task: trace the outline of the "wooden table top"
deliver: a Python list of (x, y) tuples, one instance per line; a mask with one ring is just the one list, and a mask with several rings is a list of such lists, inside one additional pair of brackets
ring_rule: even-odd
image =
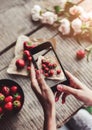
[[(43, 120), (44, 120), (43, 116), (43, 112), (41, 106), (33, 92), (30, 85), (30, 80), (26, 77), (12, 75), (8, 75), (6, 71), (9, 64), (14, 55), (14, 49), (15, 43), (13, 43), (17, 38), (20, 34), (26, 34), (30, 33), (32, 37), (49, 39), (50, 38), (55, 38), (57, 42), (56, 51), (58, 55), (58, 56), (62, 63), (65, 69), (66, 69), (76, 76), (79, 79), (92, 89), (92, 68), (91, 70), (92, 65), (92, 61), (88, 62), (87, 62), (86, 58), (78, 62), (75, 58), (75, 52), (80, 48), (84, 48), (91, 44), (91, 43), (83, 41), (81, 41), (81, 45), (76, 42), (73, 38), (65, 38), (59, 35), (59, 33), (54, 28), (50, 27), (42, 26), (41, 24), (37, 23), (36, 24), (31, 21), (31, 9), (35, 3), (38, 4), (42, 4), (43, 0), (2, 0), (4, 1), (0, 1), (0, 79), (6, 78), (14, 80), (22, 86), (24, 92), (25, 98), (24, 104), (22, 110), (17, 115), (13, 117), (8, 120), (7, 118), (2, 120), (0, 120), (0, 130), (42, 130), (43, 128)], [(77, 100), (72, 96), (68, 96), (66, 104), (62, 105), (60, 100), (56, 105), (56, 113), (57, 127), (61, 126), (68, 121), (71, 117), (73, 115), (83, 106), (83, 103), (82, 103)], [(86, 0), (80, 4), (88, 11), (92, 9), (92, 1), (90, 0)], [(47, 1), (45, 0), (44, 0), (45, 3)]]

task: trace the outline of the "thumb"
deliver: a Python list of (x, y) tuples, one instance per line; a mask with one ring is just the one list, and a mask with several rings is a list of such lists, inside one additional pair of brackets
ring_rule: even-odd
[(57, 88), (58, 91), (63, 92), (69, 94), (73, 94), (71, 95), (77, 96), (78, 94), (78, 90), (74, 88), (69, 87), (71, 86), (62, 85), (58, 85)]

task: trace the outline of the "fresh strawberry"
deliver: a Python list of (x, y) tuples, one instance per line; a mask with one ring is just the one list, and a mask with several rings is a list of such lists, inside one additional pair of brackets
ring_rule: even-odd
[(53, 68), (56, 68), (57, 66), (57, 64), (55, 62), (53, 65)]
[(17, 94), (14, 94), (14, 98), (15, 100), (19, 100), (19, 102), (22, 98), (20, 94), (19, 93), (15, 93)]
[(4, 101), (5, 97), (1, 92), (0, 95), (0, 103)]
[(4, 100), (6, 103), (9, 102), (13, 102), (13, 97), (11, 96), (7, 96)]
[(44, 70), (46, 72), (50, 71), (48, 70), (50, 69), (46, 67)]
[(14, 108), (16, 109), (20, 109), (21, 107), (21, 102), (19, 100), (15, 100), (13, 103)]
[(31, 67), (29, 65), (27, 68), (28, 73), (30, 71)]
[(24, 68), (25, 64), (25, 61), (23, 59), (19, 59), (15, 61), (17, 62), (16, 63), (17, 69), (21, 69)]
[(45, 64), (42, 64), (42, 68), (43, 70), (47, 67), (46, 66)]
[(16, 86), (12, 86), (10, 90), (11, 90), (11, 93), (16, 93), (18, 89), (18, 87)]
[(54, 70), (52, 68), (49, 72), (49, 76), (53, 76), (54, 74)]
[(49, 74), (47, 73), (43, 74), (47, 77), (49, 77)]
[(49, 63), (48, 66), (48, 68), (52, 69), (53, 68), (53, 64)]
[(10, 94), (10, 88), (6, 86), (5, 85), (2, 89), (3, 94), (7, 95), (6, 96)]
[(25, 41), (24, 44), (24, 50), (30, 50), (31, 48), (32, 43), (27, 41)]
[(57, 74), (60, 74), (61, 72), (61, 70), (57, 70)]
[(32, 60), (32, 57), (30, 57), (32, 56), (28, 57), (28, 64), (29, 66)]
[(6, 111), (7, 110), (9, 111), (13, 110), (13, 106), (12, 102), (7, 102), (9, 103), (6, 103), (4, 107)]
[(85, 52), (84, 50), (78, 50), (76, 53), (77, 60), (78, 59), (83, 59), (84, 58), (86, 53)]
[(28, 60), (28, 57), (30, 57), (30, 52), (28, 50), (24, 50), (24, 56), (23, 56), (25, 60)]
[(0, 109), (0, 116), (3, 112), (3, 110), (1, 106)]

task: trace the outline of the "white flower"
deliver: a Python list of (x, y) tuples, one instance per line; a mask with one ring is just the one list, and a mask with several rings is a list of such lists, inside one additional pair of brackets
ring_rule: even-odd
[(46, 11), (48, 12), (43, 13), (41, 17), (41, 22), (45, 24), (49, 24), (52, 25), (57, 19), (57, 15), (52, 12)]
[(34, 6), (31, 11), (32, 14), (40, 13), (41, 9), (42, 8), (38, 5), (34, 5)]
[(63, 35), (68, 35), (70, 32), (70, 21), (67, 19), (65, 18), (60, 21), (61, 23), (61, 24), (58, 29)]
[(32, 20), (35, 21), (39, 21), (41, 16), (40, 17), (41, 7), (38, 5), (34, 5), (34, 6), (31, 11), (32, 16)]
[(74, 35), (81, 33), (82, 29), (81, 31), (82, 24), (82, 21), (78, 18), (77, 18), (72, 21), (71, 26), (74, 31)]
[(81, 6), (77, 6), (75, 5), (69, 9), (69, 13), (72, 15), (79, 15), (83, 13), (84, 11), (84, 10)]
[(79, 17), (80, 17), (80, 18), (83, 22), (87, 22), (89, 20), (89, 16), (87, 12), (82, 13)]
[(67, 2), (67, 0), (56, 0), (55, 4), (56, 2), (56, 6), (57, 5), (61, 7), (61, 9), (64, 9)]

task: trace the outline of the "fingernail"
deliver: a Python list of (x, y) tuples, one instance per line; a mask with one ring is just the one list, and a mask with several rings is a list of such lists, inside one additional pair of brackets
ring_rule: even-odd
[(57, 85), (57, 90), (60, 91), (62, 90), (62, 86), (61, 85)]
[(55, 99), (55, 101), (56, 103), (59, 99), (57, 96)]

